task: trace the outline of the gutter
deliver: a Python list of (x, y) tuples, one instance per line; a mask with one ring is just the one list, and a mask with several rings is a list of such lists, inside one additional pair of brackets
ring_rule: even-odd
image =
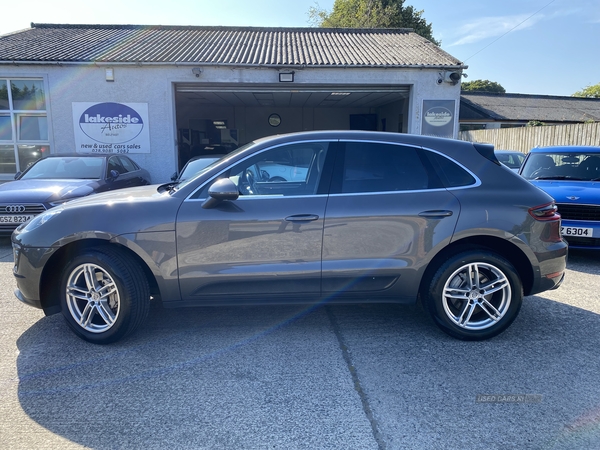
[(375, 65), (371, 64), (367, 65), (316, 65), (298, 64), (294, 65), (286, 64), (243, 64), (194, 62), (102, 62), (62, 61), (4, 61), (0, 60), (0, 66), (5, 64), (17, 66), (22, 65), (54, 65), (58, 66), (69, 65), (121, 66), (186, 66), (205, 67), (244, 68), (266, 68), (290, 70), (295, 69), (299, 70), (310, 68), (328, 69), (333, 68), (342, 68), (346, 69), (350, 68), (361, 69), (371, 68), (384, 69), (423, 69), (446, 70), (463, 70), (468, 69), (468, 65)]

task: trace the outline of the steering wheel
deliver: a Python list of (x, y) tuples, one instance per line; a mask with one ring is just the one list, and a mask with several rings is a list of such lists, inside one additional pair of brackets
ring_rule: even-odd
[(273, 176), (266, 181), (271, 182), (285, 182), (288, 181), (284, 178), (280, 176)]
[(248, 194), (257, 194), (256, 184), (254, 175), (252, 171), (248, 169), (244, 172), (245, 183), (246, 182), (248, 190)]
[(534, 179), (539, 176), (545, 172), (547, 172), (547, 169), (545, 168), (540, 168), (536, 170), (529, 175), (530, 178)]

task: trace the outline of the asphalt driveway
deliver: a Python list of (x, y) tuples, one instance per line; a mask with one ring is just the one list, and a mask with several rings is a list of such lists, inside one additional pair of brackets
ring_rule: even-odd
[(177, 310), (152, 309), (148, 323), (133, 337), (111, 346), (96, 346), (77, 339), (58, 316), (44, 317), (42, 312), (19, 303), (13, 296), (12, 253), (7, 239), (0, 241), (0, 433), (3, 448), (107, 448), (314, 449), (517, 448), (600, 449), (600, 255), (571, 252), (566, 283), (558, 290), (526, 298), (521, 314), (508, 331), (487, 342), (460, 342), (441, 333), (420, 308), (388, 305), (284, 307), (200, 308)]

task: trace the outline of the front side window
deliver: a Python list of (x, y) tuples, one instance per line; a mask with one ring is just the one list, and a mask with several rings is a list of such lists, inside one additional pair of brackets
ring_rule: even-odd
[[(218, 178), (228, 177), (237, 185), (240, 197), (263, 196), (267, 195), (276, 196), (293, 196), (312, 195), (316, 194), (329, 144), (325, 142), (308, 142), (283, 145), (264, 151), (237, 164)], [(204, 198), (208, 196), (208, 186), (213, 183), (209, 181), (208, 185), (194, 198)]]
[(127, 172), (132, 172), (138, 170), (138, 168), (134, 162), (128, 158), (123, 156), (120, 156), (119, 158), (123, 166)]
[(46, 96), (43, 79), (20, 79), (0, 78), (0, 148), (2, 164), (0, 174), (10, 175), (24, 170), (36, 160), (49, 154), (50, 148), (46, 104)]
[(116, 171), (120, 174), (121, 174), (127, 173), (127, 171), (117, 156), (114, 156), (109, 158), (107, 167), (108, 175), (110, 176), (111, 171)]

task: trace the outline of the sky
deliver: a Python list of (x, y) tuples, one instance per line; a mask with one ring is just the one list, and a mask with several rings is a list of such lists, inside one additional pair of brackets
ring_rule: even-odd
[[(405, 0), (405, 5), (411, 5), (422, 13), (427, 22), (432, 24), (434, 38), (441, 42), (442, 49), (469, 66), (465, 82), (480, 79), (498, 82), (510, 93), (536, 94), (569, 96), (585, 87), (600, 83), (600, 0)], [(67, 0), (28, 0), (22, 7), (13, 2), (12, 13), (0, 14), (0, 35), (27, 28), (33, 23), (76, 24), (126, 24), (159, 25), (310, 27), (308, 12), (312, 5), (331, 11), (335, 0), (106, 0), (90, 2)]]

